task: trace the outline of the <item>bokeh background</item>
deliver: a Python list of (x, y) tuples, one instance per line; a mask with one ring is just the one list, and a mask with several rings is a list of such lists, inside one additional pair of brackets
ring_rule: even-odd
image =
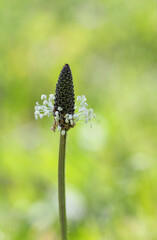
[(59, 134), (51, 132), (52, 118), (34, 121), (34, 108), (36, 101), (40, 101), (40, 95), (54, 93), (56, 84), (61, 68), (65, 63), (69, 63), (72, 70), (76, 95), (86, 95), (89, 104), (94, 110), (97, 116), (92, 129), (87, 125), (80, 124), (68, 133), (66, 171), (68, 222), (68, 230), (69, 240), (157, 240), (157, 234), (157, 129), (157, 2), (153, 0), (84, 0), (75, 1), (69, 0), (60, 1), (40, 0), (1, 0), (0, 5), (0, 150), (0, 240), (59, 240), (59, 233), (57, 199), (57, 174)]

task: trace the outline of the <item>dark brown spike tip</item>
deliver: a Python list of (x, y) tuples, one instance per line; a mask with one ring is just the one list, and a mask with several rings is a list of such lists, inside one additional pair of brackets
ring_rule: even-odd
[[(71, 75), (72, 78), (72, 76), (70, 66), (67, 64), (65, 64), (62, 69), (60, 75), (64, 74), (68, 74), (68, 71)], [(59, 75), (59, 77), (60, 77), (60, 76)], [(59, 79), (58, 78), (58, 80), (59, 80)]]
[[(65, 129), (67, 130), (71, 127), (73, 127), (69, 124), (65, 123), (65, 118), (63, 117), (67, 114), (74, 114), (75, 97), (74, 94), (74, 88), (72, 75), (70, 67), (68, 64), (65, 64), (62, 69), (59, 76), (58, 81), (56, 85), (55, 99), (54, 102), (54, 114), (55, 116), (55, 112), (58, 111), (59, 117), (59, 124), (56, 124), (62, 127), (60, 128)], [(58, 110), (61, 108), (63, 110)]]
[(70, 68), (69, 64), (65, 64), (63, 68), (69, 68), (70, 70)]

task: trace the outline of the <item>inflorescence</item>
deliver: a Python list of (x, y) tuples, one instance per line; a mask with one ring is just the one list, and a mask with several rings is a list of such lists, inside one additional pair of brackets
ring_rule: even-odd
[(41, 101), (42, 99), (43, 103), (41, 106), (37, 101), (36, 103), (35, 110), (34, 114), (36, 119), (40, 118), (41, 119), (45, 116), (54, 116), (54, 122), (52, 127), (51, 130), (55, 131), (56, 129), (61, 132), (62, 135), (64, 135), (66, 131), (73, 127), (78, 123), (86, 123), (91, 122), (91, 127), (92, 125), (91, 119), (95, 118), (95, 114), (93, 113), (93, 109), (89, 108), (88, 106), (86, 97), (84, 95), (80, 96), (77, 97), (77, 100), (75, 104), (74, 90), (72, 76), (70, 68), (68, 64), (66, 64), (63, 68), (60, 74), (56, 87), (56, 92), (54, 96), (54, 94), (50, 94), (48, 98), (46, 95), (41, 95)]

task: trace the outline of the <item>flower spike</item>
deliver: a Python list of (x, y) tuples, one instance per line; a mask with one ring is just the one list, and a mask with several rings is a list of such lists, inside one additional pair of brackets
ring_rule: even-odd
[(74, 96), (74, 88), (72, 74), (70, 68), (68, 64), (65, 64), (59, 76), (58, 83), (57, 81), (56, 87), (56, 91), (54, 103), (54, 111), (57, 111), (59, 106), (60, 107), (62, 108), (61, 113), (65, 115), (66, 113), (73, 114), (74, 114), (75, 97)]
[[(91, 122), (94, 117), (95, 119), (95, 114), (93, 113), (93, 109), (89, 108), (88, 106), (86, 97), (84, 95), (80, 96), (77, 96), (77, 101), (75, 102), (74, 88), (72, 74), (70, 68), (68, 64), (65, 64), (61, 71), (56, 87), (55, 95), (51, 93), (48, 98), (45, 94), (41, 95), (41, 101), (42, 99), (43, 103), (41, 106), (37, 101), (35, 108), (35, 119), (42, 118), (45, 116), (54, 116), (54, 122), (52, 127), (51, 130), (55, 131), (56, 129), (61, 132), (62, 135), (64, 135), (66, 131), (73, 127), (78, 123), (86, 123)], [(92, 122), (91, 125), (92, 127)]]
[(62, 130), (69, 130), (72, 126), (73, 128), (74, 124), (69, 124), (69, 122), (65, 121), (65, 116), (67, 113), (73, 115), (74, 113), (75, 99), (74, 92), (74, 88), (72, 74), (70, 68), (68, 64), (65, 64), (59, 76), (58, 82), (57, 82), (56, 86), (56, 90), (54, 102), (54, 108), (53, 113), (56, 118), (56, 111), (57, 113), (58, 120), (57, 122), (55, 118), (53, 128), (54, 131), (57, 126), (58, 126), (58, 122)]

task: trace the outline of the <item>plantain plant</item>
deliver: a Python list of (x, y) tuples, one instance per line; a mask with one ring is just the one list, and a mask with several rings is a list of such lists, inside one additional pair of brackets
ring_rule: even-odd
[(83, 122), (88, 123), (89, 121), (92, 127), (91, 119), (95, 118), (95, 114), (93, 113), (93, 109), (89, 108), (88, 106), (86, 97), (83, 95), (77, 97), (77, 101), (75, 103), (75, 98), (73, 80), (71, 71), (69, 65), (65, 64), (61, 71), (56, 85), (56, 89), (55, 94), (50, 94), (48, 98), (45, 94), (41, 95), (41, 100), (44, 102), (41, 106), (37, 101), (36, 103), (34, 115), (35, 115), (35, 119), (41, 119), (45, 116), (53, 116), (54, 120), (51, 130), (60, 132), (59, 156), (58, 167), (58, 190), (59, 212), (60, 226), (61, 236), (61, 240), (67, 240), (67, 226), (66, 211), (65, 188), (65, 158), (66, 148), (67, 132), (72, 128), (78, 123)]

